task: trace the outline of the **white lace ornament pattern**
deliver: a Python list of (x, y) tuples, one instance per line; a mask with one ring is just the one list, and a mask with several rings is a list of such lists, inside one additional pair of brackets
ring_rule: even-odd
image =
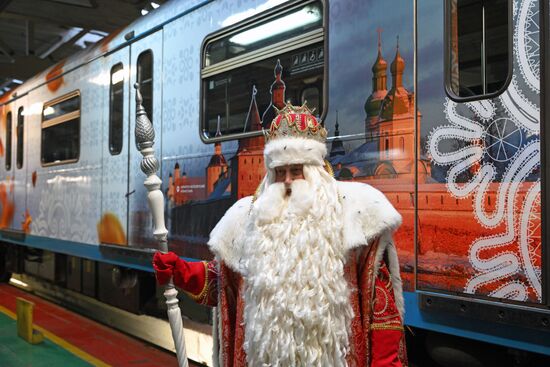
[[(456, 103), (448, 99), (445, 104), (445, 113), (449, 124), (438, 126), (429, 134), (427, 147), (435, 165), (449, 166), (446, 179), (446, 186), (449, 193), (457, 198), (465, 198), (473, 194), (473, 214), (482, 227), (492, 229), (504, 225), (504, 232), (478, 238), (469, 246), (468, 259), (475, 273), (467, 282), (463, 292), (473, 294), (482, 292), (492, 297), (520, 300), (527, 300), (530, 290), (541, 301), (541, 272), (537, 262), (540, 255), (540, 181), (530, 182), (526, 180), (540, 168), (540, 141), (534, 138), (540, 134), (539, 83), (539, 66), (538, 3), (533, 0), (515, 0), (514, 5), (514, 76), (507, 90), (496, 99), (472, 102), (464, 104), (471, 113), (466, 112)], [(497, 187), (494, 210), (488, 211), (486, 207), (489, 186), (494, 187), (497, 173), (497, 161), (500, 168), (504, 164), (505, 168)], [(458, 176), (475, 165), (480, 167), (466, 183), (457, 183)], [(442, 152), (439, 147), (442, 141), (456, 148)], [(479, 144), (486, 141), (490, 144)]]

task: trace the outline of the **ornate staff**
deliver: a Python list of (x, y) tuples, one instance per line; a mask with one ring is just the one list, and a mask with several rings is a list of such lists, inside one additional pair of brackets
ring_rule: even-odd
[[(159, 250), (164, 253), (168, 252), (167, 236), (168, 232), (165, 226), (164, 217), (164, 196), (160, 189), (162, 181), (156, 174), (159, 168), (159, 164), (154, 154), (154, 149), (153, 149), (155, 134), (152, 124), (148, 118), (145, 110), (142, 104), (142, 97), (139, 88), (139, 84), (135, 82), (134, 87), (136, 90), (136, 115), (135, 138), (137, 148), (143, 156), (141, 163), (141, 169), (147, 177), (144, 182), (144, 185), (148, 191), (147, 195), (149, 206), (152, 212), (154, 226), (154, 230), (153, 234), (158, 243)], [(183, 331), (183, 323), (177, 297), (178, 293), (173, 284), (171, 278), (165, 288), (164, 295), (166, 299), (168, 317), (174, 342), (178, 360), (179, 367), (188, 367), (188, 362), (185, 347)]]

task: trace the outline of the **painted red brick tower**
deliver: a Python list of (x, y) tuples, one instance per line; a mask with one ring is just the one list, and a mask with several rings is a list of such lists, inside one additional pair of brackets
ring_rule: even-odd
[[(263, 134), (255, 137), (240, 139), (237, 153), (232, 160), (232, 174), (231, 187), (232, 195), (237, 199), (254, 194), (265, 173), (263, 158), (264, 143), (265, 139)], [(262, 121), (260, 117), (256, 101), (256, 95), (257, 91), (254, 85), (250, 105), (245, 125), (245, 129), (250, 131), (262, 131)], [(249, 130), (246, 127), (250, 126)]]
[[(206, 197), (208, 198), (214, 190), (216, 182), (226, 174), (227, 174), (228, 166), (224, 156), (223, 155), (221, 149), (221, 142), (214, 143), (214, 152), (206, 169)], [(221, 136), (220, 123), (220, 118), (218, 118), (216, 137)]]
[(282, 78), (283, 67), (280, 63), (280, 60), (277, 60), (277, 63), (274, 69), (275, 80), (270, 87), (271, 101), (268, 107), (262, 116), (261, 123), (264, 129), (269, 129), (272, 121), (277, 115), (275, 108), (280, 109), (285, 108), (285, 92), (286, 86)]

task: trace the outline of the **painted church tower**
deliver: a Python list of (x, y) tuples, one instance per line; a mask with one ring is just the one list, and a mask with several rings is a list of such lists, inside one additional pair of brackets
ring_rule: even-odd
[[(377, 166), (374, 171), (374, 178), (387, 178), (415, 181), (415, 147), (417, 146), (420, 155), (420, 143), (419, 136), (415, 142), (415, 108), (414, 93), (407, 90), (403, 84), (403, 77), (406, 64), (399, 51), (399, 37), (397, 43), (395, 56), (390, 66), (392, 81), (391, 89), (387, 92), (386, 87), (387, 80), (386, 76), (387, 62), (382, 58), (381, 51), (380, 31), (379, 30), (378, 51), (378, 56), (372, 68), (373, 74), (373, 91), (365, 103), (367, 142), (372, 141), (377, 145), (379, 154)], [(425, 182), (426, 178), (430, 176), (430, 165), (424, 160), (418, 159), (418, 182)], [(419, 111), (416, 120), (418, 132), (420, 124), (421, 115)]]
[[(206, 197), (209, 197), (214, 190), (216, 182), (227, 172), (227, 163), (222, 153), (221, 148), (221, 142), (214, 143), (214, 152), (206, 169)], [(218, 116), (217, 128), (216, 137), (221, 137), (220, 122), (220, 117)]]
[[(231, 186), (232, 196), (237, 199), (254, 194), (265, 173), (263, 158), (263, 151), (265, 143), (265, 139), (263, 135), (259, 135), (254, 137), (240, 139), (237, 154), (232, 158), (231, 169)], [(251, 132), (262, 130), (262, 121), (260, 117), (256, 101), (256, 97), (257, 91), (255, 86), (253, 86), (251, 101), (245, 124), (245, 130)]]
[(275, 80), (270, 87), (271, 101), (269, 105), (262, 115), (261, 123), (264, 129), (269, 129), (272, 121), (277, 115), (275, 108), (279, 109), (283, 109), (285, 105), (285, 92), (286, 86), (282, 78), (283, 67), (278, 59), (275, 67), (274, 72)]
[(379, 118), (380, 107), (387, 93), (387, 63), (382, 56), (381, 43), (381, 29), (378, 29), (378, 53), (377, 58), (372, 68), (373, 77), (372, 78), (372, 93), (367, 100), (364, 107), (366, 114), (365, 126), (366, 130), (369, 134), (367, 135), (369, 140), (375, 139), (377, 135), (378, 129), (377, 123)]
[[(396, 53), (390, 67), (392, 78), (392, 86), (382, 102), (380, 108), (378, 124), (379, 144), (380, 161), (385, 161), (391, 164), (396, 174), (402, 178), (407, 178), (414, 179), (415, 140), (414, 137), (415, 128), (414, 107), (414, 94), (406, 90), (403, 84), (403, 76), (405, 68), (405, 62), (401, 56), (399, 50), (399, 40), (397, 40)], [(417, 119), (418, 126), (420, 126), (420, 114)]]

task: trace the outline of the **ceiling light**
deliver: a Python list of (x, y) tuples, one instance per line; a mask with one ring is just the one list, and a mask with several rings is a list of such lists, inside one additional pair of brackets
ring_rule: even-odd
[(160, 5), (154, 2), (151, 2), (150, 4), (153, 9), (157, 9)]
[(271, 8), (285, 2), (286, 0), (269, 0), (255, 8), (251, 8), (239, 13), (233, 14), (228, 17), (220, 23), (222, 27), (225, 27), (236, 23), (240, 21), (251, 17), (258, 13)]
[(305, 7), (300, 10), (269, 22), (237, 34), (229, 39), (229, 41), (235, 43), (246, 46), (267, 38), (319, 21), (321, 18), (321, 11), (316, 7)]
[(141, 12), (142, 17), (143, 16), (147, 14), (148, 14), (149, 11), (145, 9), (142, 9)]

